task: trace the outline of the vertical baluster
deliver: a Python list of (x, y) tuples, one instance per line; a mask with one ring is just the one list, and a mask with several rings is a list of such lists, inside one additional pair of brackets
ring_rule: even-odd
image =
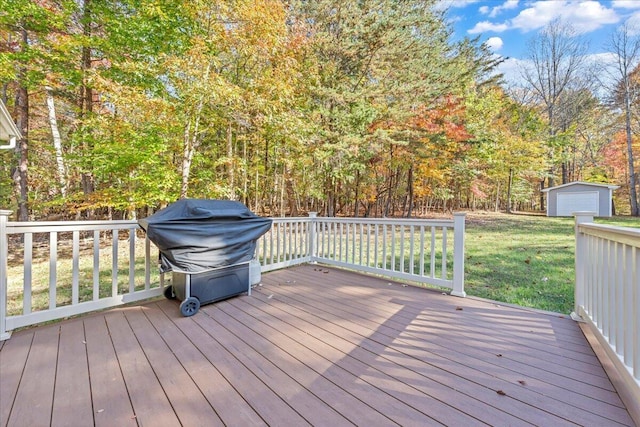
[(50, 234), (50, 245), (49, 274), (49, 309), (53, 309), (56, 307), (57, 289), (57, 236), (58, 236), (57, 232), (53, 231)]
[(399, 262), (398, 271), (402, 272), (406, 272), (405, 267), (405, 251), (404, 253), (405, 245), (405, 231), (406, 227), (403, 225), (397, 226), (400, 230), (400, 234), (399, 238), (400, 240), (399, 257)]
[(425, 261), (424, 257), (425, 253), (424, 249), (425, 245), (425, 226), (421, 224), (420, 229), (420, 260), (419, 264), (420, 272), (420, 276), (424, 276), (425, 272)]
[(623, 314), (624, 302), (624, 295), (623, 291), (625, 284), (624, 272), (625, 260), (625, 245), (617, 243), (616, 248), (617, 255), (616, 256), (615, 293), (614, 298), (613, 309), (615, 314), (614, 327), (614, 333), (611, 342), (612, 345), (618, 352), (624, 332), (624, 318)]
[(432, 278), (435, 278), (436, 250), (435, 252), (436, 246), (436, 228), (435, 226), (431, 226), (431, 235), (430, 258), (430, 275), (428, 275)]
[(414, 264), (415, 264), (414, 256), (415, 246), (415, 226), (411, 224), (410, 229), (410, 236), (409, 263), (409, 273), (411, 274), (415, 274)]
[(24, 283), (23, 306), (23, 314), (30, 314), (32, 310), (32, 273), (33, 257), (32, 253), (33, 249), (33, 237), (32, 233), (24, 233), (24, 263), (23, 267), (24, 271)]
[(636, 380), (640, 381), (640, 296), (640, 286), (637, 285), (640, 283), (640, 250), (636, 247), (631, 249), (632, 262), (633, 266), (632, 268), (630, 285), (632, 292), (631, 305), (633, 308), (631, 312), (631, 329), (630, 333), (633, 338), (633, 347), (631, 351), (634, 356), (632, 362), (628, 364), (633, 368), (631, 369)]
[(345, 253), (344, 254), (344, 259), (340, 259), (343, 261), (347, 263), (349, 262), (349, 253), (350, 233), (350, 225), (347, 221), (347, 223), (344, 223), (345, 228), (346, 228), (344, 236), (345, 243), (344, 244)]
[(363, 261), (364, 241), (364, 226), (361, 222), (359, 225), (359, 265), (363, 265)]
[(135, 229), (129, 229), (129, 293), (132, 294), (135, 292), (135, 256), (136, 236)]
[(72, 305), (78, 304), (79, 300), (79, 231), (73, 231), (72, 236)]
[(596, 259), (597, 267), (596, 294), (594, 300), (594, 320), (600, 329), (602, 325), (602, 302), (603, 296), (604, 266), (603, 258), (604, 260), (604, 242), (602, 238), (597, 238), (597, 257)]
[(596, 295), (596, 289), (598, 261), (597, 262), (598, 240), (593, 236), (589, 236), (589, 265), (591, 266), (589, 275), (590, 277), (588, 290), (589, 300), (587, 307), (586, 307), (589, 313), (589, 316), (592, 316), (596, 308), (594, 302)]
[(93, 300), (96, 301), (99, 299), (99, 285), (100, 277), (99, 279), (100, 267), (100, 230), (94, 230), (93, 237)]
[(390, 236), (390, 250), (391, 254), (390, 261), (390, 268), (391, 272), (396, 270), (395, 266), (396, 250), (396, 227), (394, 224), (390, 224), (391, 233)]
[(603, 248), (602, 271), (602, 288), (601, 311), (601, 329), (606, 337), (610, 335), (609, 327), (609, 289), (612, 282), (609, 282), (610, 270), (609, 265), (610, 267), (612, 261), (611, 246), (611, 241), (603, 239)]
[(371, 223), (367, 223), (366, 252), (366, 266), (370, 267), (371, 265), (371, 254), (370, 250), (371, 236)]
[(119, 238), (118, 234), (119, 234), (118, 230), (113, 229), (112, 232), (112, 291), (111, 293), (114, 298), (118, 296), (118, 252)]
[(279, 222), (276, 227), (275, 240), (275, 246), (274, 261), (276, 264), (280, 262), (281, 261), (280, 257), (281, 253), (281, 230), (282, 224), (283, 223)]
[(634, 301), (634, 297), (637, 298), (637, 286), (638, 276), (637, 271), (634, 271), (634, 261), (637, 256), (636, 249), (625, 244), (625, 267), (624, 290), (624, 305), (622, 309), (624, 313), (624, 321), (625, 329), (622, 349), (618, 352), (627, 366), (632, 366), (633, 360), (634, 341), (638, 341), (637, 331), (634, 325), (634, 317), (637, 316), (638, 306), (638, 300)]
[(441, 278), (446, 280), (447, 276), (447, 241), (447, 233), (448, 229), (445, 225), (442, 228), (442, 265)]
[(269, 234), (269, 264), (273, 265), (274, 261), (274, 238), (278, 226), (276, 222), (276, 224), (273, 224), (271, 231)]
[(151, 262), (150, 264), (151, 256), (151, 243), (148, 237), (145, 232), (145, 268), (144, 266), (145, 272), (145, 290), (149, 290), (151, 282), (150, 278), (151, 272)]
[(338, 245), (339, 243), (338, 251), (339, 251), (338, 255), (338, 259), (339, 261), (343, 261), (343, 256), (342, 258), (343, 250), (343, 241), (344, 225), (341, 221), (339, 224)]
[(381, 268), (386, 269), (387, 267), (387, 226), (384, 222), (382, 225), (381, 223), (382, 235), (382, 246), (383, 250), (382, 255), (382, 261)]
[(378, 259), (380, 258), (378, 257), (379, 251), (379, 228), (377, 223), (373, 226), (375, 227), (374, 232), (374, 251), (375, 249), (374, 256), (374, 265), (377, 269), (379, 266)]

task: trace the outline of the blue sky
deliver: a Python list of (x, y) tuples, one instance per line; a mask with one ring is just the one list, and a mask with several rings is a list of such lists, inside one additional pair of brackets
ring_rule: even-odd
[(628, 20), (640, 23), (640, 0), (463, 0), (441, 0), (442, 6), (449, 8), (448, 17), (455, 31), (455, 38), (480, 36), (481, 41), (485, 42), (495, 53), (509, 59), (500, 68), (508, 79), (514, 79), (519, 61), (526, 59), (527, 42), (551, 21), (557, 17), (571, 24), (575, 31), (588, 40), (591, 54), (596, 58), (606, 51), (604, 44), (611, 38), (612, 31)]

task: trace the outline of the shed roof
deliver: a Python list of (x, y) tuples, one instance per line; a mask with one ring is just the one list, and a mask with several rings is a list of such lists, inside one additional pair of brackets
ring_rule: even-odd
[(552, 190), (568, 187), (576, 185), (585, 185), (594, 187), (607, 188), (611, 190), (615, 190), (621, 187), (617, 185), (607, 184), (596, 183), (584, 182), (576, 181), (578, 182), (573, 182), (552, 187), (541, 190), (541, 192), (548, 192)]
[[(21, 134), (5, 106), (2, 100), (0, 100), (0, 140), (6, 141), (10, 141), (14, 138), (21, 138)], [(3, 148), (9, 148), (8, 146)]]

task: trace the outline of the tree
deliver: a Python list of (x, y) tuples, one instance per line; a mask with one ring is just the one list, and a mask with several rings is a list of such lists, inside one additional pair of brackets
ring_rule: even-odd
[(626, 142), (630, 207), (632, 216), (640, 216), (640, 208), (638, 203), (637, 182), (637, 174), (635, 170), (634, 161), (632, 122), (632, 106), (636, 102), (638, 85), (633, 85), (632, 74), (640, 59), (640, 37), (632, 35), (637, 33), (630, 28), (629, 24), (625, 23), (613, 33), (608, 46), (615, 59), (615, 79), (617, 86), (614, 98), (622, 109), (624, 116), (624, 125)]
[[(521, 71), (524, 79), (533, 93), (535, 102), (539, 104), (544, 110), (548, 127), (548, 151), (552, 166), (549, 172), (549, 186), (553, 186), (558, 160), (564, 166), (563, 154), (566, 149), (565, 141), (562, 134), (562, 130), (567, 127), (567, 119), (571, 122), (574, 118), (564, 117), (562, 121), (560, 111), (565, 109), (571, 104), (580, 101), (568, 95), (572, 93), (579, 94), (586, 83), (586, 79), (582, 78), (581, 73), (585, 72), (585, 55), (587, 48), (586, 42), (577, 35), (571, 26), (557, 19), (548, 24), (542, 32), (531, 40), (528, 47), (528, 58), (530, 65), (525, 67)], [(566, 168), (563, 166), (563, 184), (567, 179)], [(541, 184), (544, 188), (544, 179)]]

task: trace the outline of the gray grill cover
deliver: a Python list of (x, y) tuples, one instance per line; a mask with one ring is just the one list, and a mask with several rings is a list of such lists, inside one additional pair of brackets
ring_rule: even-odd
[(249, 261), (254, 257), (257, 239), (271, 228), (272, 220), (256, 215), (240, 202), (221, 200), (185, 199), (176, 202), (148, 217), (139, 220), (139, 224), (146, 232), (150, 240), (160, 249), (161, 271), (177, 271), (191, 273), (196, 273), (212, 269)]

